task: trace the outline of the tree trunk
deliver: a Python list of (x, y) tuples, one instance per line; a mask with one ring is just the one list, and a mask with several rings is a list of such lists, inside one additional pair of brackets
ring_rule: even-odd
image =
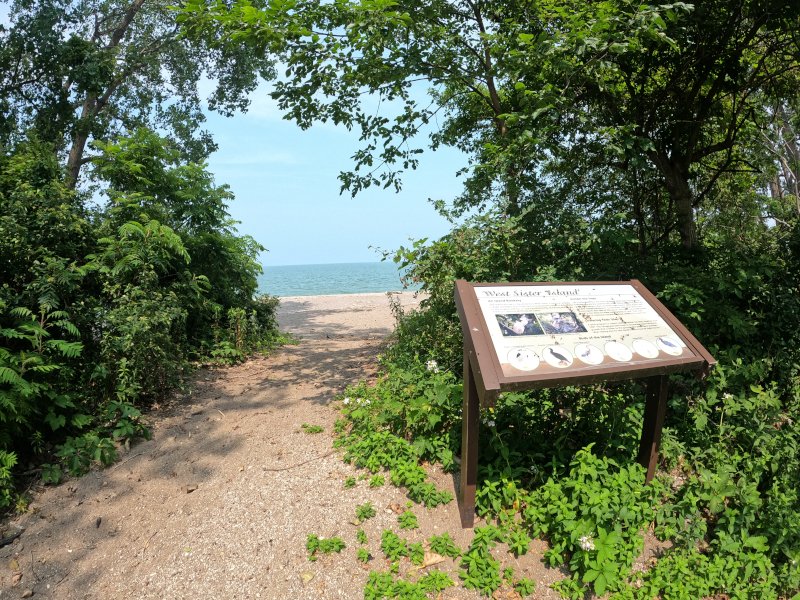
[(89, 138), (90, 128), (89, 124), (96, 116), (96, 109), (97, 103), (94, 95), (90, 95), (84, 100), (80, 117), (76, 124), (68, 157), (66, 166), (67, 172), (67, 179), (66, 184), (71, 190), (76, 188), (81, 167), (83, 163), (83, 155)]
[(673, 185), (668, 185), (668, 189), (670, 196), (674, 203), (676, 210), (677, 223), (682, 245), (687, 250), (692, 250), (696, 248), (698, 241), (693, 209), (693, 195), (686, 179), (677, 177)]
[(76, 132), (73, 138), (73, 142), (67, 160), (67, 185), (71, 190), (76, 188), (82, 164), (83, 155), (88, 138), (88, 134), (83, 132)]
[[(117, 81), (110, 84), (103, 94), (89, 93), (84, 99), (79, 120), (76, 125), (67, 161), (67, 185), (72, 189), (76, 188), (81, 168), (84, 163), (84, 154), (91, 130), (91, 123), (104, 108), (121, 81)], [(122, 19), (111, 32), (110, 39), (104, 47), (105, 50), (112, 50), (119, 47), (132, 22), (143, 6), (146, 0), (133, 0), (128, 7)], [(92, 42), (99, 42), (105, 34), (101, 33), (96, 21), (95, 31), (92, 37)]]
[(688, 161), (674, 160), (660, 153), (652, 153), (651, 158), (663, 176), (670, 199), (675, 209), (677, 227), (683, 248), (690, 251), (695, 250), (698, 244), (698, 239), (694, 215), (693, 204), (694, 197), (688, 180)]

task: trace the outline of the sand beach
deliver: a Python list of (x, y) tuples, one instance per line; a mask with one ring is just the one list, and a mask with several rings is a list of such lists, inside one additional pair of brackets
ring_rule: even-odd
[[(0, 548), (0, 598), (29, 597), (61, 599), (225, 598), (301, 599), (361, 598), (370, 569), (386, 570), (380, 549), (381, 530), (397, 526), (397, 510), (408, 502), (402, 490), (389, 485), (371, 489), (363, 479), (347, 490), (342, 483), (360, 472), (343, 462), (332, 446), (332, 432), (345, 386), (375, 377), (377, 356), (395, 324), (386, 293), (283, 298), (279, 311), (280, 326), (299, 341), (232, 367), (199, 369), (187, 388), (148, 414), (153, 439), (133, 445), (113, 466), (55, 486), (35, 488), (30, 510), (13, 522), (25, 532), (13, 543)], [(408, 533), (415, 542), (446, 531), (464, 548), (473, 534), (461, 529), (456, 502), (430, 510), (417, 509), (421, 529)], [(356, 561), (354, 507), (372, 501), (379, 514), (362, 524), (373, 559), (368, 566)], [(341, 554), (310, 562), (304, 546), (309, 532), (322, 537), (341, 536), (348, 546)], [(513, 565), (518, 572), (538, 572), (539, 579), (556, 577), (542, 569), (535, 541), (531, 552)], [(456, 477), (429, 466), (432, 480), (443, 489), (455, 490)], [(476, 598), (480, 595), (457, 586), (443, 593), (442, 598)], [(420, 301), (409, 292), (393, 296), (407, 310)], [(302, 431), (302, 424), (320, 425), (324, 432), (313, 436)], [(557, 597), (553, 591), (540, 585), (537, 598)], [(451, 577), (458, 581), (456, 565), (449, 565)]]

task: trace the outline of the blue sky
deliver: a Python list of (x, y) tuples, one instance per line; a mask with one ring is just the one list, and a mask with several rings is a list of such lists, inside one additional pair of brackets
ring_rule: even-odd
[[(239, 233), (250, 235), (269, 250), (261, 256), (264, 266), (379, 261), (381, 256), (374, 248), (393, 250), (413, 239), (439, 237), (449, 231), (448, 223), (430, 205), (428, 198), (451, 200), (460, 193), (461, 183), (454, 173), (466, 163), (465, 156), (448, 148), (423, 154), (417, 171), (407, 173), (403, 178), (403, 189), (398, 195), (394, 190), (370, 189), (353, 198), (348, 194), (340, 195), (338, 173), (352, 167), (351, 155), (359, 147), (357, 135), (327, 124), (316, 125), (306, 132), (283, 118), (268, 94), (270, 86), (263, 84), (252, 96), (252, 105), (247, 113), (225, 118), (210, 112), (204, 128), (211, 132), (220, 149), (210, 157), (209, 166), (218, 184), (228, 184), (236, 197), (229, 207), (230, 215), (239, 222)], [(0, 0), (0, 23), (8, 24), (8, 4)], [(209, 92), (211, 84), (205, 80), (201, 85), (201, 94)]]
[(229, 207), (232, 217), (240, 222), (238, 232), (250, 235), (268, 249), (261, 259), (265, 266), (281, 265), (379, 261), (381, 255), (370, 247), (393, 250), (408, 242), (410, 238), (439, 237), (450, 229), (447, 222), (430, 205), (428, 198), (451, 200), (459, 193), (461, 184), (455, 173), (466, 162), (462, 154), (449, 149), (423, 153), (419, 170), (404, 175), (403, 190), (398, 194), (392, 189), (370, 189), (353, 198), (348, 193), (340, 195), (338, 173), (352, 167), (351, 155), (359, 147), (357, 135), (329, 124), (319, 124), (306, 131), (283, 119), (268, 93), (268, 87), (264, 84), (252, 95), (253, 103), (249, 112), (226, 119), (210, 112), (206, 125), (220, 148), (208, 162), (218, 184), (227, 183), (236, 197)]

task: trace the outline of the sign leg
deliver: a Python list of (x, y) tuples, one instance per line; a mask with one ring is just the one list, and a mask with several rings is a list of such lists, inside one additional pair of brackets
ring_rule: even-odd
[(480, 405), (477, 389), (469, 358), (465, 351), (464, 358), (463, 399), (462, 416), (462, 443), (460, 488), (459, 486), (461, 524), (463, 528), (472, 528), (474, 524), (475, 508), (475, 499), (477, 479), (478, 445), (478, 436)]
[(647, 381), (647, 396), (638, 461), (646, 470), (646, 483), (650, 482), (654, 475), (658, 458), (658, 454), (667, 401), (667, 375), (650, 377)]

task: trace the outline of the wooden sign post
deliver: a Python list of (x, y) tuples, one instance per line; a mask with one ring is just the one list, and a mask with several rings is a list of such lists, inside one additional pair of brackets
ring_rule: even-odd
[(464, 342), (464, 382), (461, 471), (459, 496), (462, 527), (473, 527), (477, 478), (479, 417), (481, 407), (492, 407), (501, 392), (641, 378), (647, 378), (647, 397), (638, 461), (647, 469), (646, 481), (651, 481), (655, 471), (667, 399), (667, 374), (690, 370), (706, 371), (716, 363), (715, 359), (658, 299), (638, 281), (609, 282), (472, 284), (458, 279), (455, 290), (455, 300), (462, 326)]

